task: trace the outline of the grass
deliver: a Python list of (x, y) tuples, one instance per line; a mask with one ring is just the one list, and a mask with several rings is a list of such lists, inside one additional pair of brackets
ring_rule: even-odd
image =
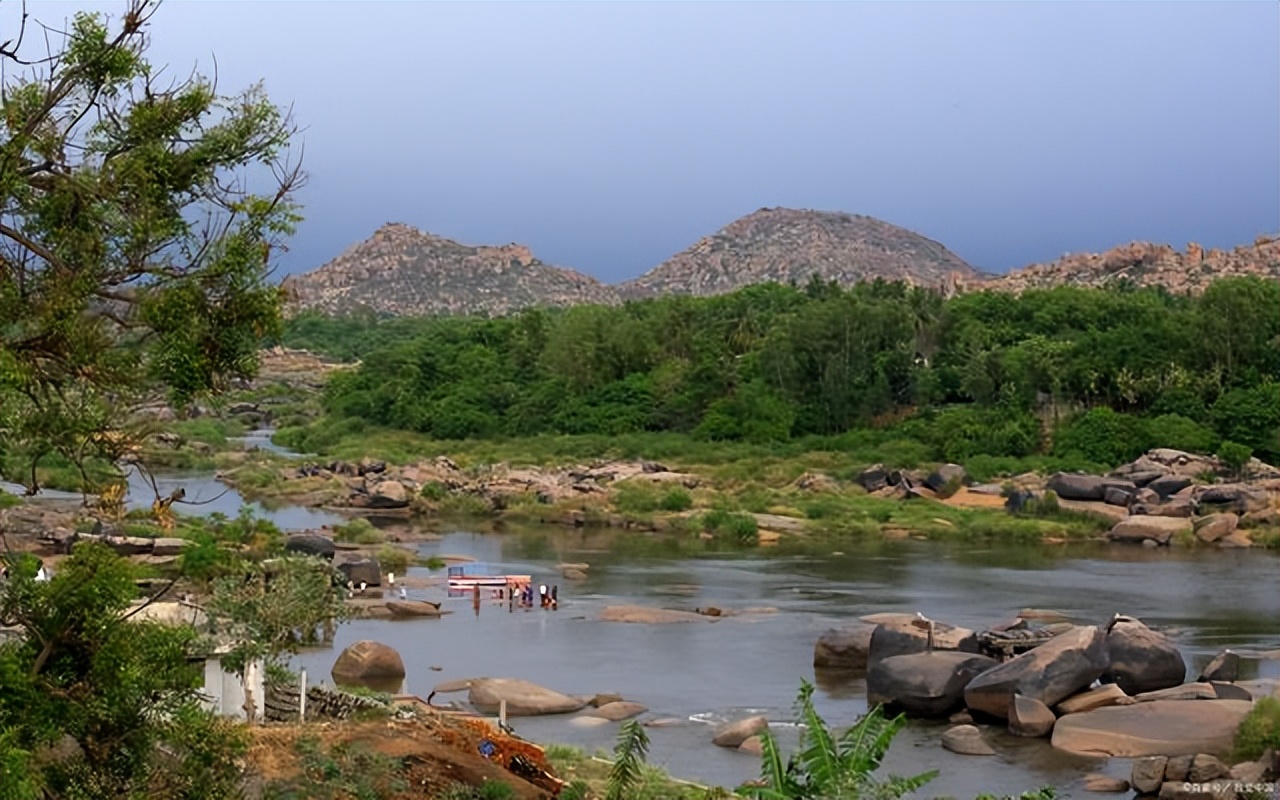
[(342, 542), (349, 542), (364, 545), (382, 544), (385, 540), (385, 534), (365, 518), (357, 518), (334, 527), (334, 540)]
[[(544, 751), (556, 775), (574, 787), (574, 796), (593, 800), (605, 797), (611, 762), (602, 756), (591, 757), (580, 749), (563, 745), (550, 745)], [(641, 769), (639, 782), (628, 796), (632, 800), (708, 800), (712, 798), (728, 798), (734, 796), (722, 789), (706, 787), (675, 779), (659, 768), (645, 765)]]
[(1232, 755), (1232, 762), (1236, 763), (1258, 759), (1268, 749), (1280, 750), (1280, 700), (1274, 697), (1266, 697), (1257, 701), (1241, 723), (1236, 733)]

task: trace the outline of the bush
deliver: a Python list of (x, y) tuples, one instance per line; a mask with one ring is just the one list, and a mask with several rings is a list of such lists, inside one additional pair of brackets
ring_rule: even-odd
[(687, 510), (691, 508), (693, 504), (693, 499), (690, 493), (686, 490), (682, 488), (674, 488), (667, 491), (663, 496), (659, 504), (662, 510), (672, 512), (678, 512)]
[(1280, 383), (1266, 383), (1247, 389), (1234, 389), (1223, 394), (1212, 407), (1211, 416), (1217, 432), (1223, 439), (1241, 443), (1249, 447), (1262, 458), (1272, 461), (1280, 452)]
[(1150, 420), (1149, 427), (1152, 439), (1157, 445), (1190, 452), (1204, 454), (1212, 453), (1217, 446), (1219, 439), (1214, 430), (1191, 419), (1177, 414), (1165, 414)]
[(1273, 697), (1266, 697), (1258, 700), (1237, 729), (1232, 756), (1234, 762), (1256, 760), (1268, 749), (1280, 750), (1280, 701)]
[(1060, 428), (1056, 433), (1053, 451), (1055, 455), (1066, 456), (1077, 455), (1092, 461), (1111, 466), (1133, 460), (1151, 448), (1154, 444), (1147, 420), (1130, 415), (1119, 413), (1105, 407), (1098, 407), (1076, 417)]
[(401, 548), (389, 546), (383, 546), (378, 551), (376, 557), (383, 571), (402, 575), (415, 561), (415, 555), (411, 552)]
[(420, 491), (420, 496), (432, 502), (441, 502), (448, 494), (448, 490), (446, 486), (438, 481), (429, 481), (423, 485)]
[(1248, 446), (1225, 440), (1219, 448), (1218, 457), (1234, 474), (1240, 475), (1246, 465), (1252, 457), (1252, 450)]
[(758, 525), (754, 515), (717, 509), (704, 514), (701, 520), (704, 530), (714, 534), (728, 536), (740, 542), (746, 543), (755, 540), (758, 532)]
[(344, 542), (351, 542), (364, 545), (379, 544), (386, 540), (383, 532), (375, 527), (367, 518), (356, 518), (347, 523), (335, 526), (334, 531), (334, 540)]

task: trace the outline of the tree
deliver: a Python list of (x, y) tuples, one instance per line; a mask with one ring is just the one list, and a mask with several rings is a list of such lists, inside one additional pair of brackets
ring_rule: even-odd
[[(0, 45), (0, 62), (7, 65), (0, 102), (0, 397), (0, 467), (34, 492), (42, 459), (57, 455), (79, 468), (87, 484), (86, 463), (114, 463), (142, 434), (126, 425), (127, 412), (151, 385), (163, 385), (179, 406), (203, 392), (223, 390), (231, 378), (253, 374), (260, 341), (279, 327), (279, 290), (266, 282), (271, 259), (298, 219), (292, 197), (303, 176), (287, 155), (293, 128), (287, 114), (272, 104), (258, 86), (234, 96), (219, 95), (213, 82), (197, 74), (173, 83), (145, 59), (147, 24), (156, 7), (153, 0), (129, 0), (125, 14), (112, 25), (98, 15), (78, 13), (64, 33), (47, 26), (41, 40), (53, 42), (44, 58), (29, 57), (27, 16), (17, 38)], [(250, 190), (251, 178), (270, 180), (264, 192)]]
[[(172, 627), (135, 619), (129, 609), (136, 596), (134, 566), (98, 543), (81, 543), (49, 582), (36, 580), (38, 561), (27, 554), (17, 559), (0, 591), (0, 624), (17, 627), (22, 635), (0, 644), (0, 797), (15, 800), (34, 798), (219, 798), (236, 796), (242, 776), (235, 760), (246, 748), (243, 731), (201, 709), (198, 698), (203, 668), (191, 661), (198, 638), (191, 627)], [(71, 755), (53, 758), (49, 750), (67, 740), (75, 743)]]

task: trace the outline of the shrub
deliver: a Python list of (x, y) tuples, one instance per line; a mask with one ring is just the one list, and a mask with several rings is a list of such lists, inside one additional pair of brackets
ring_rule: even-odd
[(1205, 454), (1213, 452), (1218, 443), (1218, 438), (1213, 429), (1178, 414), (1165, 414), (1154, 418), (1150, 422), (1151, 438), (1160, 446), (1191, 452)]
[(1268, 749), (1280, 750), (1280, 701), (1274, 697), (1266, 697), (1258, 700), (1237, 729), (1232, 756), (1234, 762), (1256, 760)]
[(1218, 457), (1234, 474), (1240, 475), (1246, 465), (1252, 457), (1252, 450), (1248, 446), (1225, 440), (1219, 448)]
[(415, 557), (413, 553), (400, 547), (384, 546), (378, 550), (376, 557), (383, 571), (402, 575), (415, 562)]
[(1212, 407), (1211, 415), (1215, 428), (1222, 438), (1244, 444), (1264, 458), (1270, 459), (1280, 454), (1280, 383), (1266, 383), (1247, 389), (1234, 389), (1223, 394)]
[(438, 481), (429, 481), (423, 485), (420, 491), (420, 496), (432, 502), (441, 502), (448, 494), (448, 490), (446, 486)]
[(758, 531), (758, 525), (754, 516), (744, 513), (727, 511), (722, 509), (715, 509), (702, 516), (702, 523), (703, 529), (717, 535), (724, 535), (744, 543), (752, 541), (756, 538)]
[(1060, 456), (1078, 455), (1095, 462), (1111, 466), (1132, 460), (1151, 448), (1153, 443), (1147, 420), (1114, 411), (1105, 407), (1098, 407), (1076, 417), (1060, 428), (1055, 435), (1054, 454)]
[(686, 490), (682, 488), (674, 488), (667, 491), (663, 496), (659, 504), (662, 510), (672, 512), (678, 512), (687, 510), (691, 508), (693, 504), (693, 499), (690, 493)]
[(383, 532), (375, 527), (367, 518), (357, 518), (345, 523), (334, 527), (334, 539), (338, 541), (355, 543), (364, 545), (379, 544), (386, 540)]

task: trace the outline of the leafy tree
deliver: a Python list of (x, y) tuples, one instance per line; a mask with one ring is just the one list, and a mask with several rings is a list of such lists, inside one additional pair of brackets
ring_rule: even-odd
[[(195, 631), (188, 627), (171, 627), (132, 618), (129, 608), (136, 598), (134, 566), (97, 543), (81, 543), (50, 581), (36, 581), (37, 560), (25, 555), (12, 567), (10, 578), (0, 589), (0, 624), (17, 627), (22, 634), (0, 646), (0, 796), (22, 800), (46, 797), (93, 798), (220, 798), (237, 796), (242, 774), (234, 761), (247, 746), (241, 731), (201, 709), (198, 693), (204, 669), (188, 657), (198, 652)], [(51, 759), (46, 753), (67, 738), (76, 744), (72, 755)]]
[[(27, 25), (0, 48), (0, 63), (7, 62), (0, 100), (0, 383), (0, 448), (6, 450), (6, 477), (35, 488), (40, 461), (55, 453), (80, 468), (98, 458), (112, 464), (133, 444), (139, 432), (127, 429), (123, 419), (153, 378), (181, 405), (201, 392), (222, 390), (232, 377), (253, 373), (261, 338), (274, 333), (279, 325), (279, 291), (265, 282), (272, 255), (297, 220), (292, 194), (302, 175), (286, 158), (292, 123), (256, 86), (236, 96), (219, 95), (211, 81), (197, 74), (174, 84), (144, 58), (147, 24), (156, 5), (149, 0), (132, 0), (112, 30), (99, 15), (77, 14), (64, 34), (54, 34), (47, 58), (30, 58)], [(263, 193), (249, 190), (249, 178), (275, 178)]]
[(893, 739), (905, 723), (905, 716), (887, 718), (879, 706), (873, 708), (846, 731), (837, 736), (817, 713), (812, 702), (813, 686), (806, 681), (802, 685), (797, 702), (797, 721), (803, 726), (799, 748), (785, 764), (772, 732), (761, 733), (763, 749), (761, 772), (762, 786), (743, 786), (737, 792), (761, 800), (851, 800), (862, 797), (899, 798), (917, 789), (936, 777), (936, 770), (908, 778), (890, 777), (882, 780), (875, 775)]

